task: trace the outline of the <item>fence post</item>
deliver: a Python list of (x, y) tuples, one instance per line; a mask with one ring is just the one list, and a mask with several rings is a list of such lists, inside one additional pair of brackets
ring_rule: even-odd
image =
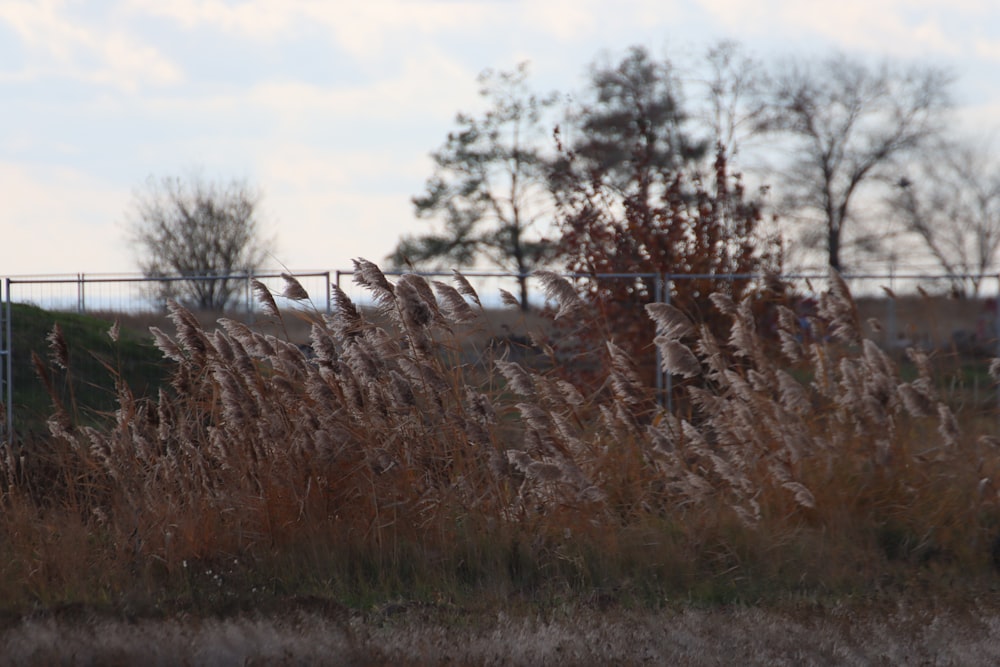
[(3, 329), (0, 333), (0, 351), (2, 355), (0, 373), (0, 390), (0, 398), (4, 403), (4, 420), (2, 437), (0, 437), (0, 442), (5, 441), (9, 446), (13, 444), (13, 387), (12, 350), (11, 297), (10, 293), (11, 279), (5, 277), (2, 295), (3, 299), (0, 303), (0, 325)]
[[(673, 414), (672, 386), (673, 388), (672, 373), (662, 370), (666, 384), (666, 393), (667, 411)], [(663, 302), (669, 305), (671, 302), (672, 282), (672, 278), (670, 274), (662, 274), (661, 279), (663, 282)], [(660, 355), (659, 346), (657, 346), (657, 354)]]
[[(995, 353), (996, 358), (1000, 358), (1000, 274), (997, 274), (997, 290), (994, 299), (994, 329), (993, 333), (996, 348)], [(994, 386), (997, 392), (997, 406), (998, 418), (1000, 418), (1000, 383), (994, 382)]]
[(890, 267), (889, 289), (892, 294), (888, 295), (887, 303), (888, 317), (885, 346), (891, 353), (895, 348), (898, 337), (896, 303), (894, 277), (894, 267)]
[(245, 279), (245, 293), (248, 323), (252, 326), (255, 322), (255, 314), (253, 304), (252, 279), (252, 270), (247, 272)]
[(330, 271), (325, 271), (326, 285), (326, 306), (325, 311), (326, 315), (330, 315), (332, 313), (331, 306), (331, 300), (332, 296), (331, 291), (331, 284)]
[(78, 272), (77, 277), (77, 285), (78, 297), (77, 310), (78, 314), (83, 314), (85, 311), (85, 291), (84, 274)]
[[(655, 383), (655, 389), (657, 397), (657, 402), (660, 407), (664, 407), (664, 372), (662, 362), (662, 353), (660, 347), (654, 343), (655, 355), (655, 367), (654, 371)], [(662, 274), (658, 274), (654, 276), (654, 302), (659, 303), (663, 301), (663, 281)]]

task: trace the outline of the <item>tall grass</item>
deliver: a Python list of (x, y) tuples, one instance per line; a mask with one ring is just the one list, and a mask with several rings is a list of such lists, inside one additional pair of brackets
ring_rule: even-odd
[[(998, 522), (998, 449), (991, 433), (965, 432), (947, 396), (940, 395), (927, 352), (910, 349), (917, 378), (901, 381), (896, 362), (864, 335), (848, 287), (835, 275), (806, 331), (791, 310), (778, 305), (778, 333), (765, 337), (757, 329), (750, 303), (714, 294), (712, 305), (731, 322), (723, 341), (667, 303), (648, 305), (664, 366), (679, 386), (675, 410), (667, 412), (613, 339), (603, 348), (604, 384), (586, 392), (558, 362), (558, 341), (537, 341), (552, 362), (533, 366), (514, 362), (492, 348), (469, 355), (469, 338), (486, 316), (475, 290), (460, 274), (451, 285), (408, 274), (391, 283), (373, 263), (359, 261), (355, 278), (379, 306), (373, 319), (335, 287), (332, 316), (297, 308), (311, 323), (311, 356), (290, 342), (224, 318), (210, 331), (176, 302), (169, 305), (176, 336), (152, 328), (155, 343), (172, 365), (171, 381), (156, 399), (136, 399), (124, 382), (117, 383), (118, 407), (103, 428), (75, 423), (54, 390), (47, 465), (27, 465), (6, 453), (0, 539), (0, 596), (15, 607), (83, 600), (122, 605), (251, 603), (262, 595), (314, 593), (367, 598), (533, 594), (597, 589), (654, 600), (666, 595), (759, 597), (792, 590), (853, 591), (899, 579), (988, 575)], [(560, 315), (588, 326), (589, 307), (561, 277), (539, 274)], [(280, 323), (279, 301), (305, 296), (293, 276), (283, 296), (255, 286), (265, 307)], [(38, 363), (45, 374), (64, 373), (66, 340), (52, 331), (53, 364)]]

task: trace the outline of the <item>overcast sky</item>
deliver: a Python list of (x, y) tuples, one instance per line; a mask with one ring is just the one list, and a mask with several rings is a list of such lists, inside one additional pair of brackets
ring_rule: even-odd
[(348, 268), (354, 256), (382, 262), (400, 235), (428, 229), (413, 217), (410, 197), (419, 193), (432, 168), (428, 153), (442, 144), (457, 111), (479, 109), (476, 75), (485, 68), (510, 69), (529, 59), (534, 88), (568, 93), (581, 90), (588, 65), (603, 52), (618, 59), (630, 45), (643, 44), (655, 55), (685, 56), (725, 38), (738, 40), (756, 56), (808, 54), (833, 48), (865, 56), (886, 55), (949, 67), (959, 77), (955, 90), (969, 132), (996, 131), (1000, 115), (1000, 4), (993, 0), (627, 0), (360, 1), (260, 0), (237, 2), (182, 0), (0, 1), (0, 275), (130, 272), (137, 268), (124, 240), (124, 217), (133, 193), (150, 176), (183, 174), (198, 168), (207, 178), (244, 178), (263, 189), (267, 233), (276, 239), (275, 260), (295, 270)]

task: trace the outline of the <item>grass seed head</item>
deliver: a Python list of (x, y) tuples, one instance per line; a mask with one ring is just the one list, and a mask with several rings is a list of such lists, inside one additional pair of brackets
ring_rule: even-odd
[(263, 308), (265, 315), (276, 318), (280, 318), (280, 313), (274, 298), (269, 289), (264, 283), (256, 279), (252, 279), (251, 284), (255, 295)]
[(282, 272), (281, 275), (285, 283), (285, 285), (282, 296), (288, 299), (299, 301), (309, 299), (309, 295), (297, 278), (290, 274)]
[(669, 373), (687, 378), (696, 377), (700, 375), (702, 371), (701, 364), (693, 352), (685, 345), (673, 339), (663, 336), (659, 336), (654, 340), (661, 353), (661, 362), (663, 370)]
[(59, 324), (55, 323), (51, 331), (47, 334), (46, 339), (49, 344), (51, 362), (56, 366), (64, 370), (68, 370), (70, 366), (68, 345)]
[(456, 284), (456, 288), (459, 293), (468, 298), (472, 299), (475, 304), (481, 308), (482, 305), (478, 294), (466, 277), (457, 270), (453, 270), (453, 279)]
[(695, 332), (690, 320), (681, 310), (667, 303), (650, 303), (645, 306), (647, 313), (656, 325), (657, 336), (664, 336), (671, 339), (676, 339), (692, 335)]
[(546, 298), (554, 300), (559, 306), (555, 319), (567, 316), (579, 310), (584, 306), (584, 302), (577, 291), (570, 282), (563, 277), (553, 272), (544, 270), (537, 270), (532, 274), (540, 280)]

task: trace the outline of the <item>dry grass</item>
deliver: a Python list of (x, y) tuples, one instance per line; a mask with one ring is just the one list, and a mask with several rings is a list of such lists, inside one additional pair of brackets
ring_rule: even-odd
[[(365, 314), (336, 288), (332, 316), (300, 310), (309, 323), (313, 357), (287, 340), (226, 319), (211, 331), (181, 306), (171, 305), (172, 334), (153, 328), (157, 345), (174, 366), (171, 385), (154, 400), (138, 400), (119, 383), (119, 408), (104, 429), (75, 425), (56, 397), (47, 467), (5, 460), (4, 512), (0, 522), (0, 595), (14, 611), (80, 600), (128, 609), (245, 608), (265, 597), (296, 593), (349, 596), (359, 605), (396, 595), (432, 599), (482, 595), (494, 600), (600, 590), (621, 602), (644, 604), (672, 594), (703, 600), (762, 600), (795, 591), (849, 592), (915, 581), (947, 589), (957, 577), (974, 587), (991, 576), (991, 547), (997, 532), (1000, 459), (990, 423), (968, 422), (939, 390), (926, 354), (910, 350), (918, 377), (903, 382), (894, 360), (865, 336), (847, 286), (834, 276), (806, 333), (790, 311), (779, 310), (777, 340), (759, 335), (750, 305), (715, 295), (712, 304), (732, 322), (727, 341), (664, 304), (649, 306), (666, 368), (678, 384), (676, 411), (660, 409), (626, 354), (609, 339), (601, 351), (605, 380), (598, 391), (585, 391), (560, 364), (558, 341), (537, 341), (549, 364), (518, 363), (494, 346), (469, 353), (469, 342), (486, 317), (476, 295), (459, 275), (453, 286), (409, 275), (391, 283), (372, 263), (359, 262), (356, 278), (380, 307), (378, 319)], [(588, 322), (587, 304), (555, 274), (540, 275), (562, 318)], [(267, 308), (279, 319), (278, 296), (261, 292)], [(55, 330), (51, 340), (56, 363), (65, 344)], [(50, 470), (47, 478), (25, 478), (26, 469)], [(299, 294), (290, 275), (286, 296)]]
[(543, 615), (393, 605), (364, 614), (338, 609), (316, 609), (314, 605), (288, 605), (281, 614), (253, 614), (224, 618), (179, 618), (129, 621), (81, 612), (27, 619), (0, 634), (0, 665), (75, 664), (213, 665), (224, 664), (265, 665), (335, 664), (342, 665), (608, 665), (670, 664), (675, 665), (857, 665), (892, 664), (989, 665), (1000, 661), (1000, 613), (989, 607), (972, 607), (957, 612), (920, 601), (904, 600), (885, 604), (801, 604), (785, 607), (680, 608), (654, 611), (622, 610), (600, 612), (589, 605), (565, 606)]

